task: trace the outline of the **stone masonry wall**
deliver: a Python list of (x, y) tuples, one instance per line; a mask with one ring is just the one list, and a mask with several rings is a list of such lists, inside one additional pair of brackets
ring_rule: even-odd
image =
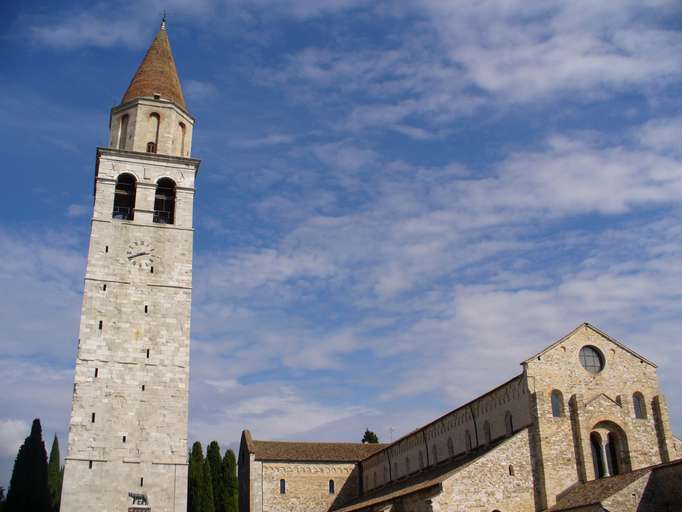
[[(257, 505), (258, 499), (253, 499), (254, 511), (271, 512), (323, 512), (358, 495), (358, 471), (354, 463), (301, 463), (279, 462), (262, 462), (262, 481), (261, 485), (262, 499), (262, 510)], [(280, 479), (285, 479), (286, 490), (285, 494), (280, 493)], [(334, 480), (334, 494), (329, 492), (329, 480)], [(257, 494), (258, 490), (258, 484), (255, 480), (252, 487)]]
[[(125, 510), (129, 492), (146, 493), (154, 512), (185, 512), (186, 500), (189, 346), (192, 273), (192, 205), (197, 162), (148, 155), (143, 157), (120, 152), (101, 150), (98, 160), (94, 212), (85, 281), (69, 436), (61, 511), (66, 512), (93, 510), (104, 512)], [(112, 219), (113, 193), (117, 175), (128, 171), (138, 178), (135, 218), (131, 222)], [(175, 225), (152, 224), (155, 183), (162, 176), (171, 177), (178, 185)], [(130, 255), (148, 253), (134, 259)]]
[[(506, 436), (505, 417), (508, 411), (511, 415), (514, 431), (527, 426), (531, 423), (529, 397), (524, 376), (520, 375), (469, 404), (457, 409), (401, 440), (391, 447), (362, 462), (365, 490), (370, 490), (430, 466), (467, 451), (465, 436), (468, 431), (474, 447), (486, 444), (483, 430), (485, 422), (489, 422), (492, 440)], [(452, 453), (449, 449), (449, 440), (452, 440)], [(407, 464), (408, 459), (410, 464), (409, 470)]]
[[(147, 152), (147, 142), (157, 142), (157, 154), (189, 157), (191, 153), (193, 118), (170, 102), (152, 100), (140, 98), (113, 109), (110, 121), (109, 147), (124, 149), (131, 151)], [(158, 138), (156, 132), (155, 121), (150, 117), (156, 113), (159, 117)], [(127, 130), (122, 127), (122, 119), (127, 115)], [(184, 125), (184, 131), (180, 125)]]
[[(653, 404), (661, 394), (655, 367), (611, 341), (587, 325), (583, 325), (555, 346), (525, 364), (529, 383), (535, 402), (539, 443), (535, 448), (542, 475), (547, 508), (555, 504), (557, 496), (576, 483), (595, 478), (590, 443), (590, 433), (598, 424), (624, 433), (628, 449), (622, 451), (624, 470), (635, 469), (663, 462)], [(578, 357), (580, 349), (587, 345), (595, 347), (604, 355), (605, 365), (601, 372), (594, 375), (583, 368)], [(556, 418), (552, 416), (551, 393), (555, 388), (563, 394), (565, 415)], [(643, 394), (646, 405), (646, 418), (635, 419), (633, 395), (636, 391)]]
[(474, 461), (443, 482), (442, 491), (434, 500), (438, 510), (452, 512), (489, 512), (496, 509), (505, 512), (527, 512), (535, 510), (533, 491), (533, 483), (532, 464), (528, 429), (524, 429), (502, 443), (497, 447)]

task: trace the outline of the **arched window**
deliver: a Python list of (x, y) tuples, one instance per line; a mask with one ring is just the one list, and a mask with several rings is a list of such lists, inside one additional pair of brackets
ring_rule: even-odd
[(473, 446), (472, 445), (472, 439), (469, 430), (466, 430), (465, 433), (465, 446), (467, 451), (471, 450)]
[(147, 144), (147, 152), (152, 153), (157, 153), (160, 121), (160, 117), (158, 113), (151, 113), (149, 116), (149, 129), (148, 133), (151, 140)]
[(179, 124), (180, 140), (180, 154), (181, 156), (185, 156), (185, 145), (186, 131), (186, 127), (184, 123), (180, 122)]
[(646, 419), (646, 408), (644, 398), (640, 392), (633, 393), (633, 402), (635, 417), (638, 419)]
[(410, 472), (410, 461), (409, 457), (406, 457), (405, 460), (406, 474), (409, 474)]
[(128, 127), (129, 119), (129, 115), (125, 114), (120, 118), (119, 131), (118, 143), (117, 145), (118, 149), (125, 149), (127, 138)]
[(491, 432), (491, 428), (490, 423), (486, 420), (483, 425), (484, 439), (486, 443), (490, 443), (492, 438)]
[(506, 435), (510, 435), (512, 434), (514, 430), (513, 423), (513, 419), (511, 414), (508, 410), (505, 415), (505, 427)]
[(133, 220), (134, 216), (136, 185), (136, 180), (133, 174), (125, 173), (118, 176), (115, 188), (113, 209), (112, 214), (112, 218), (122, 220)]
[(447, 446), (449, 458), (454, 456), (454, 447), (453, 442), (451, 437), (449, 437), (447, 442)]
[(418, 456), (419, 468), (422, 469), (424, 468), (424, 460), (422, 452), (420, 451), (418, 454)]
[(551, 392), (551, 399), (552, 413), (553, 417), (560, 417), (564, 416), (564, 402), (562, 393), (556, 389)]
[(434, 463), (438, 464), (438, 456), (437, 445), (434, 443), (432, 446), (432, 450)]
[(174, 224), (174, 216), (176, 189), (175, 182), (168, 178), (163, 178), (158, 181), (155, 196), (153, 222), (163, 224)]
[(335, 491), (335, 487), (334, 480), (329, 480), (328, 485), (328, 490), (329, 494), (334, 494)]
[(285, 479), (280, 479), (280, 494), (285, 494), (286, 492), (286, 484)]

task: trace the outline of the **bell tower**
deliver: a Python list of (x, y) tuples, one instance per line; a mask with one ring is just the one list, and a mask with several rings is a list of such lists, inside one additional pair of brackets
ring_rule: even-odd
[(109, 147), (97, 149), (94, 207), (86, 270), (67, 453), (61, 503), (61, 512), (97, 511), (102, 512), (184, 512), (186, 508), (190, 316), (192, 281), (193, 205), (199, 161), (190, 157), (194, 119), (187, 109), (172, 53), (164, 20), (119, 105), (111, 109)]

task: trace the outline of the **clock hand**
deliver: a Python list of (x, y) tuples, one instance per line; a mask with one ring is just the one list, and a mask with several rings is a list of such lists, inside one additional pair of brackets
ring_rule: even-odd
[(134, 255), (128, 256), (129, 261), (130, 260), (137, 257), (145, 255), (146, 255), (150, 254), (146, 252), (142, 252)]

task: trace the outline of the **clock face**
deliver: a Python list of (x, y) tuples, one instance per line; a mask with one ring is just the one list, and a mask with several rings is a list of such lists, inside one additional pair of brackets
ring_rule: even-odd
[(133, 267), (150, 270), (154, 263), (156, 258), (154, 254), (155, 249), (147, 242), (142, 240), (131, 242), (129, 245), (126, 252), (127, 259)]

